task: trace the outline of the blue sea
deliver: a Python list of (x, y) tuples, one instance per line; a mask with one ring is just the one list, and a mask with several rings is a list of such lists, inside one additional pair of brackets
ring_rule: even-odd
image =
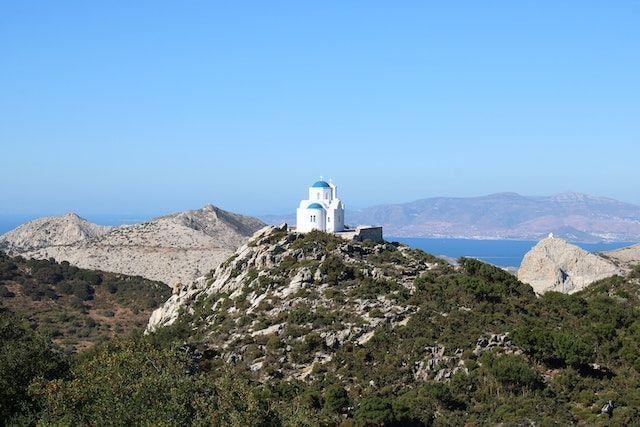
[[(521, 240), (482, 240), (460, 239), (415, 238), (385, 237), (389, 241), (397, 241), (437, 256), (444, 256), (456, 259), (462, 257), (476, 258), (501, 267), (519, 267), (524, 256), (537, 242)], [(596, 252), (614, 250), (637, 243), (637, 242), (577, 243), (575, 244), (590, 252)]]

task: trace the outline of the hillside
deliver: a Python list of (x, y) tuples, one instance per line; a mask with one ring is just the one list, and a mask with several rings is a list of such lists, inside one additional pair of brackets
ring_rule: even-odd
[[(557, 236), (570, 241), (592, 242), (605, 241), (623, 241), (634, 242), (640, 240), (640, 207), (608, 198), (575, 193), (566, 193), (545, 197), (532, 197), (511, 193), (501, 193), (484, 196), (464, 198), (438, 197), (418, 200), (410, 203), (380, 205), (347, 212), (346, 219), (348, 224), (374, 224), (384, 226), (386, 236), (413, 237), (441, 237), (539, 240), (551, 232)], [(264, 220), (272, 225), (287, 221), (286, 217), (268, 216)]]
[[(636, 425), (640, 420), (640, 272), (604, 279), (571, 296), (549, 291), (538, 299), (532, 289), (500, 269), (465, 258), (455, 268), (425, 253), (398, 245), (349, 242), (322, 233), (290, 234), (278, 227), (262, 230), (205, 278), (182, 288), (151, 318), (148, 335), (115, 339), (72, 361), (59, 360), (47, 344), (15, 324), (3, 322), (2, 354), (22, 356), (0, 362), (0, 377), (20, 399), (8, 415), (38, 420), (41, 424), (100, 424), (105, 418), (118, 425), (487, 425)], [(24, 373), (13, 377), (2, 366)]]
[(49, 260), (26, 260), (20, 257), (12, 258), (0, 252), (0, 306), (10, 310), (18, 315), (27, 319), (35, 329), (53, 337), (55, 342), (69, 351), (81, 350), (112, 337), (144, 328), (151, 311), (162, 303), (171, 293), (169, 288), (163, 283), (150, 281), (142, 278), (76, 268), (65, 262), (59, 263)]
[(620, 267), (628, 269), (636, 265), (640, 264), (640, 244), (631, 246), (612, 251), (606, 252), (601, 255), (608, 259)]
[(32, 221), (0, 237), (0, 246), (8, 249), (11, 254), (19, 254), (27, 258), (47, 259), (53, 258), (59, 261), (67, 261), (75, 266), (144, 277), (151, 280), (162, 281), (172, 286), (181, 283), (187, 283), (215, 267), (231, 254), (257, 230), (264, 226), (262, 222), (254, 218), (228, 212), (208, 204), (202, 209), (183, 212), (160, 217), (143, 223), (116, 227), (102, 227), (91, 224), (74, 215), (68, 215)]
[(297, 236), (276, 227), (262, 231), (205, 279), (184, 287), (150, 317), (149, 331), (194, 343), (207, 361), (198, 365), (223, 368), (230, 364), (269, 389), (274, 407), (291, 398), (313, 425), (340, 413), (359, 422), (393, 422), (453, 425), (496, 423), (519, 424), (571, 423), (606, 424), (610, 420), (599, 411), (610, 400), (614, 403), (613, 420), (620, 424), (640, 421), (640, 358), (639, 270), (625, 278), (618, 276), (599, 281), (572, 295), (548, 292), (538, 299), (532, 288), (499, 269), (474, 260), (462, 260), (457, 269), (422, 252), (391, 244), (377, 245), (346, 242), (318, 232)]

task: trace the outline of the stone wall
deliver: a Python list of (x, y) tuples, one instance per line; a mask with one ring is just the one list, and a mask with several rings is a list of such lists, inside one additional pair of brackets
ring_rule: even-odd
[(349, 240), (364, 241), (369, 240), (375, 243), (383, 243), (383, 236), (382, 227), (357, 226), (355, 230), (348, 230), (340, 232), (334, 233), (337, 235), (345, 239)]

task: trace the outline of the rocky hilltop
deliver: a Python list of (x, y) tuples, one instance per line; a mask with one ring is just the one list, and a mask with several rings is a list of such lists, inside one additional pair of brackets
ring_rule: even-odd
[[(637, 368), (638, 274), (605, 279), (571, 295), (549, 293), (538, 297), (531, 287), (499, 268), (471, 259), (463, 259), (455, 266), (399, 244), (344, 241), (332, 235), (318, 232), (304, 234), (288, 233), (285, 226), (273, 226), (260, 231), (206, 277), (181, 287), (150, 318), (146, 338), (155, 343), (169, 341), (189, 363), (183, 369), (199, 381), (220, 377), (229, 369), (235, 381), (244, 378), (249, 382), (224, 382), (224, 389), (255, 390), (282, 425), (337, 425), (343, 422), (364, 425), (544, 425), (548, 423), (597, 425), (610, 419), (620, 424), (632, 424), (639, 419), (637, 389), (640, 379)], [(600, 411), (610, 400), (615, 408), (609, 416)], [(565, 242), (543, 242), (543, 246), (561, 245), (566, 252)], [(163, 362), (160, 373), (176, 362)]]
[(19, 254), (28, 258), (44, 259), (53, 258), (59, 261), (66, 261), (78, 267), (139, 276), (173, 285), (190, 282), (215, 267), (230, 255), (257, 230), (265, 226), (262, 222), (254, 218), (228, 212), (208, 204), (204, 208), (164, 216), (139, 224), (114, 227), (103, 227), (92, 224), (73, 214), (31, 221), (0, 237), (0, 243), (12, 254)]
[(542, 240), (531, 250), (526, 254), (518, 271), (518, 279), (532, 286), (536, 293), (542, 294), (548, 291), (553, 291), (565, 293), (574, 293), (599, 280), (616, 275), (624, 275), (624, 270), (612, 262), (601, 256), (590, 253), (557, 237), (551, 236)]
[[(205, 277), (182, 287), (161, 307), (151, 315), (148, 331), (176, 323), (181, 313), (202, 315), (203, 319), (197, 319), (198, 333), (215, 337), (218, 346), (227, 358), (247, 358), (244, 347), (238, 354), (238, 343), (250, 337), (268, 337), (272, 335), (295, 334), (296, 325), (306, 324), (318, 316), (326, 318), (314, 326), (314, 332), (328, 349), (335, 349), (347, 342), (365, 344), (380, 325), (403, 325), (417, 308), (405, 303), (414, 288), (414, 279), (445, 262), (424, 253), (401, 245), (348, 242), (329, 234), (314, 232), (306, 234), (288, 233), (286, 225), (266, 228), (258, 232), (230, 258)], [(286, 367), (290, 375), (304, 377), (310, 373), (309, 365), (293, 362)], [(320, 361), (330, 357), (330, 352), (309, 356)], [(263, 364), (262, 360), (254, 360), (251, 365), (253, 370), (260, 370)]]
[(53, 217), (44, 217), (28, 222), (5, 234), (0, 236), (0, 248), (10, 253), (17, 254), (52, 246), (60, 246), (71, 245), (78, 242), (102, 236), (114, 227), (102, 226), (91, 223), (71, 212), (61, 216)]

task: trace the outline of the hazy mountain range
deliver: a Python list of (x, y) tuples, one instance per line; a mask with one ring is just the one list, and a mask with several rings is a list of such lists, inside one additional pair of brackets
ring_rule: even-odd
[[(347, 224), (368, 224), (383, 225), (385, 236), (412, 237), (437, 237), (491, 239), (512, 239), (537, 240), (551, 233), (571, 241), (591, 242), (604, 241), (640, 241), (640, 206), (622, 202), (609, 198), (569, 192), (545, 197), (524, 196), (516, 193), (500, 193), (477, 197), (438, 197), (422, 199), (407, 203), (378, 205), (358, 210), (346, 211)], [(266, 222), (272, 224), (283, 222), (295, 223), (295, 215), (269, 215), (261, 218)]]

